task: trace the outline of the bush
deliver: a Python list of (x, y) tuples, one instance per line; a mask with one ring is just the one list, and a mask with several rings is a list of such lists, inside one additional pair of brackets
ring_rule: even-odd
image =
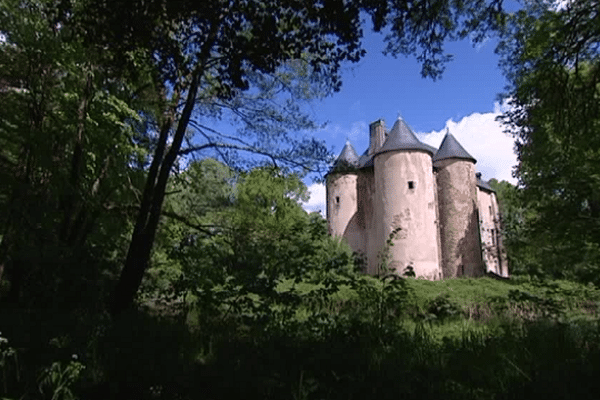
[(450, 296), (447, 294), (441, 294), (434, 299), (429, 302), (426, 309), (428, 314), (435, 317), (439, 321), (443, 321), (459, 317), (462, 314), (462, 310), (460, 306), (450, 300)]

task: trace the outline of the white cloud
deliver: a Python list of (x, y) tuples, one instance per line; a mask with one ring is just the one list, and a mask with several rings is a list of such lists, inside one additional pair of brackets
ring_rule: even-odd
[(572, 0), (557, 0), (550, 4), (549, 9), (553, 11), (558, 12), (566, 10), (569, 5), (574, 1)]
[(493, 113), (496, 114), (501, 114), (506, 112), (510, 110), (511, 108), (510, 101), (511, 103), (512, 97), (509, 97), (505, 99), (504, 98), (503, 102), (495, 102), (494, 105), (494, 109)]
[(364, 135), (364, 131), (368, 131), (368, 124), (363, 120), (359, 120), (351, 123), (349, 127), (344, 127), (339, 124), (327, 124), (319, 136), (326, 136), (333, 139), (343, 138), (349, 140), (353, 143), (361, 140)]
[(475, 49), (476, 52), (480, 52), (487, 44), (490, 41), (491, 37), (487, 35), (481, 39), (476, 38), (478, 35), (476, 33), (472, 32), (469, 36), (471, 43)]
[(341, 125), (337, 124), (327, 123), (323, 129), (322, 130), (322, 134), (329, 136), (330, 138), (335, 139), (341, 136), (345, 136), (345, 132), (346, 132), (342, 127)]
[(483, 179), (488, 180), (494, 178), (508, 181), (516, 185), (516, 179), (512, 177), (512, 171), (518, 160), (514, 152), (514, 139), (509, 135), (503, 132), (504, 128), (500, 122), (496, 121), (496, 117), (504, 110), (505, 105), (495, 104), (493, 113), (474, 113), (456, 122), (451, 119), (446, 122), (445, 126), (442, 130), (418, 134), (421, 140), (430, 145), (439, 147), (447, 128), (461, 144), (477, 161), (476, 167), (477, 171), (482, 173)]
[(348, 139), (353, 143), (357, 142), (364, 134), (365, 131), (368, 132), (369, 128), (367, 123), (364, 121), (356, 121), (351, 124), (350, 131), (348, 134)]
[(312, 212), (316, 211), (321, 213), (325, 218), (326, 214), (326, 189), (324, 184), (319, 183), (315, 183), (308, 186), (308, 190), (310, 194), (310, 198), (308, 202), (302, 204), (304, 209), (308, 212)]

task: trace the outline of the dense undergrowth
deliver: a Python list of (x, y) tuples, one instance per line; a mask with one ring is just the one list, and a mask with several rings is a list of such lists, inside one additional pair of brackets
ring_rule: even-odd
[(563, 398), (591, 398), (600, 392), (600, 330), (597, 316), (600, 294), (595, 288), (564, 281), (546, 282), (518, 279), (506, 283), (489, 279), (464, 279), (435, 282), (398, 279), (379, 280), (361, 276), (359, 287), (347, 287), (327, 301), (302, 304), (303, 311), (293, 313), (286, 307), (274, 308), (270, 316), (232, 313), (203, 313), (198, 310), (168, 314), (140, 309), (113, 321), (101, 314), (39, 310), (2, 309), (0, 349), (1, 398), (103, 399), (110, 398), (173, 399), (229, 399), (233, 398), (288, 399), (436, 398), (458, 399)]

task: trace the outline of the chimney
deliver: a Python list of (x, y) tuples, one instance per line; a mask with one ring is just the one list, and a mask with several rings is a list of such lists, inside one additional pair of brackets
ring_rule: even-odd
[(370, 156), (374, 154), (381, 147), (385, 141), (386, 137), (385, 130), (385, 125), (384, 121), (380, 119), (370, 124), (369, 129), (370, 127), (370, 138), (368, 154)]

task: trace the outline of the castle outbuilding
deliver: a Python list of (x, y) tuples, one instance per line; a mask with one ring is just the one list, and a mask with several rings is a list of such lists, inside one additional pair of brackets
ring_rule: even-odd
[[(508, 278), (508, 268), (500, 234), (500, 216), (495, 192), (475, 171), (476, 161), (448, 131), (438, 149), (421, 142), (402, 119), (398, 119), (389, 133), (381, 119), (370, 125), (370, 140), (368, 149), (359, 157), (352, 145), (348, 141), (327, 176), (327, 217), (330, 234), (344, 237), (353, 250), (365, 257), (368, 273), (376, 275), (381, 273), (382, 257), (386, 255), (387, 268), (401, 275), (412, 269), (416, 276), (431, 280), (462, 276), (475, 277), (489, 273)], [(388, 239), (392, 240), (393, 246), (386, 245)]]

